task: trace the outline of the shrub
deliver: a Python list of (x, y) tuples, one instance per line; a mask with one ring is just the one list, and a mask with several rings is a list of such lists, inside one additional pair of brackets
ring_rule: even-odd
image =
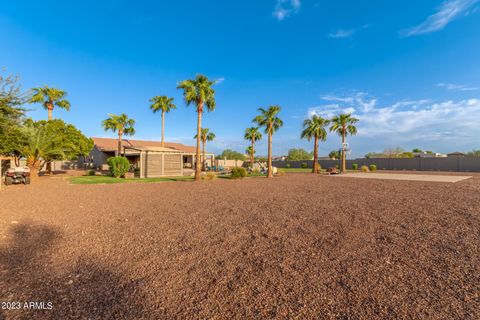
[(280, 176), (284, 176), (285, 175), (285, 171), (281, 169), (278, 169), (277, 171), (277, 175)]
[(352, 169), (354, 170), (358, 170), (359, 165), (357, 163), (353, 163), (355, 164), (352, 164)]
[(129, 171), (130, 167), (130, 163), (126, 157), (120, 156), (114, 156), (116, 157), (111, 157), (107, 159), (107, 163), (109, 167), (110, 172), (112, 176), (117, 178), (122, 177)]
[(291, 164), (289, 163), (287, 163), (285, 167), (287, 168), (291, 168)]
[(303, 169), (308, 168), (308, 164), (306, 163), (302, 163), (301, 166), (301, 168), (305, 168)]
[(368, 166), (364, 165), (361, 167), (361, 171), (364, 172), (369, 172), (370, 171)]
[(337, 163), (335, 166), (336, 169), (339, 169), (340, 167)]
[(234, 179), (241, 179), (247, 176), (247, 172), (245, 168), (241, 167), (233, 167), (231, 171), (231, 178)]
[(87, 176), (95, 176), (96, 172), (96, 171), (92, 169), (87, 171)]
[(372, 163), (369, 167), (370, 171), (376, 171), (377, 170), (377, 166), (373, 164)]
[(209, 181), (217, 179), (217, 175), (213, 172), (209, 172), (202, 177), (203, 180), (207, 180)]

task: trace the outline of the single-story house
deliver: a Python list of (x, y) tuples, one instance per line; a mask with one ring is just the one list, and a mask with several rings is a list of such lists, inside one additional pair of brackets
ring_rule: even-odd
[[(141, 178), (172, 176), (190, 175), (193, 171), (196, 158), (196, 147), (192, 146), (188, 146), (178, 143), (165, 142), (163, 148), (160, 141), (152, 141), (123, 139), (122, 144), (122, 152), (124, 156), (128, 158), (130, 162), (134, 167), (139, 169)], [(118, 147), (118, 140), (109, 138), (97, 138), (93, 137), (94, 147), (88, 156), (82, 158), (83, 166), (104, 170), (108, 169), (106, 162), (108, 158), (116, 155)], [(205, 156), (208, 162), (214, 162), (214, 153), (206, 153)]]

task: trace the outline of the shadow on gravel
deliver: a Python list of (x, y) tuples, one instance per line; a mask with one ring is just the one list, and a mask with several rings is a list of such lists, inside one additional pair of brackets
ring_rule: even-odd
[[(145, 296), (142, 291), (143, 283), (128, 281), (120, 274), (109, 269), (98, 262), (86, 257), (75, 258), (75, 262), (70, 264), (66, 261), (58, 261), (59, 257), (54, 256), (55, 245), (61, 240), (61, 232), (49, 226), (28, 224), (19, 224), (11, 228), (11, 240), (6, 244), (0, 246), (0, 302), (21, 302), (21, 308), (16, 310), (5, 310), (5, 304), (0, 311), (0, 320), (9, 319), (124, 319), (141, 318), (147, 314)], [(39, 302), (36, 306), (24, 308), (24, 302)], [(48, 301), (53, 305), (49, 311)]]

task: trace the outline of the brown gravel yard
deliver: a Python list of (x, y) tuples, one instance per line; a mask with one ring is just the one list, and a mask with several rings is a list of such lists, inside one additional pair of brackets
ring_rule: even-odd
[[(480, 319), (480, 174), (468, 174), (474, 178), (454, 183), (441, 183), (343, 178), (337, 179), (307, 174), (288, 174), (274, 179), (219, 180), (199, 183), (185, 182), (97, 185), (70, 185), (60, 178), (43, 178), (37, 185), (9, 187), (0, 191), (0, 303), (0, 319)], [(24, 309), (24, 302), (52, 302), (52, 310), (38, 310), (38, 306)], [(4, 310), (16, 307), (15, 302), (22, 302), (20, 310)]]

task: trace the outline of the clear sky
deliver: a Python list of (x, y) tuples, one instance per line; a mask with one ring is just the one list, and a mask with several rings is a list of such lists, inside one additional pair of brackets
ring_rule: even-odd
[[(10, 73), (18, 74), (25, 89), (47, 84), (67, 91), (73, 108), (68, 112), (54, 109), (54, 116), (74, 124), (89, 136), (115, 136), (102, 130), (100, 123), (110, 113), (125, 113), (136, 119), (137, 139), (160, 139), (160, 115), (150, 113), (148, 99), (156, 95), (174, 96), (178, 108), (166, 116), (166, 140), (193, 144), (196, 127), (196, 115), (192, 107), (186, 107), (175, 84), (200, 72), (217, 81), (217, 110), (204, 116), (204, 125), (216, 133), (217, 139), (208, 149), (217, 152), (228, 147), (242, 152), (248, 144), (242, 137), (259, 107), (277, 104), (282, 106), (281, 117), (285, 124), (274, 137), (274, 155), (284, 154), (291, 147), (313, 148), (312, 144), (299, 138), (303, 120), (311, 114), (331, 115), (343, 111), (351, 111), (360, 119), (357, 136), (350, 138), (351, 157), (395, 147), (410, 149), (417, 147), (442, 152), (480, 150), (480, 0), (272, 0), (92, 1), (50, 1), (0, 0), (0, 65)], [(320, 154), (324, 155), (341, 144), (338, 136), (330, 134), (326, 143), (320, 144)], [(48, 114), (40, 106), (31, 106), (30, 117), (44, 120)], [(265, 141), (259, 144), (259, 154), (266, 154)]]

